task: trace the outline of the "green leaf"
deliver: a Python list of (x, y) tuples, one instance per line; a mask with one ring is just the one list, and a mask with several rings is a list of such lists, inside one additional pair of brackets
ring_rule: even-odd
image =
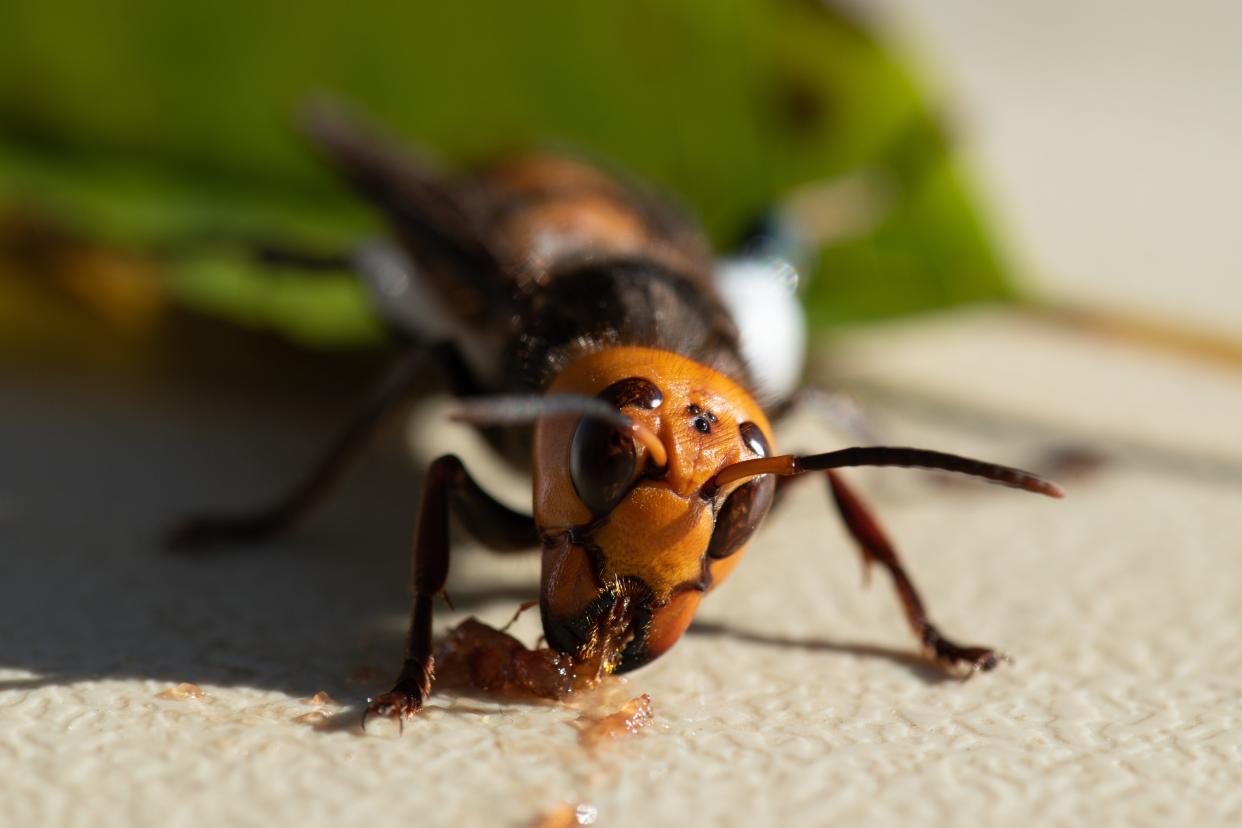
[(288, 278), (264, 280), (244, 255), (222, 256), (214, 243), (231, 236), (334, 250), (377, 225), (309, 153), (290, 124), (297, 105), (315, 91), (331, 89), (396, 131), (454, 162), (529, 144), (565, 145), (626, 166), (684, 200), (722, 247), (795, 185), (864, 169), (896, 182), (890, 213), (873, 231), (827, 251), (806, 299), (816, 324), (849, 322), (977, 300), (1011, 297), (1014, 291), (949, 149), (930, 120), (928, 105), (905, 68), (855, 20), (816, 0), (634, 0), (622, 3), (461, 0), (450, 4), (359, 0), (290, 6), (258, 0), (221, 0), (209, 5), (143, 0), (10, 0), (0, 12), (0, 207), (41, 210), (100, 240), (176, 254), (176, 294), (194, 307), (332, 344), (373, 335), (358, 326), (359, 299), (306, 281), (305, 325), (285, 313), (256, 317), (256, 295), (267, 290), (289, 295), (299, 289)]

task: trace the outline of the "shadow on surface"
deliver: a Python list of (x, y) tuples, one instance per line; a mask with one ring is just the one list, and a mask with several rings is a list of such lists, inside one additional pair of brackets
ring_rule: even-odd
[[(159, 535), (186, 512), (245, 507), (272, 497), (306, 467), (358, 398), (344, 391), (320, 400), (258, 389), (189, 389), (164, 382), (127, 387), (37, 378), (6, 385), (0, 417), (0, 587), (0, 669), (30, 673), (0, 680), (0, 691), (118, 678), (253, 687), (306, 697), (324, 689), (341, 701), (360, 700), (370, 691), (353, 678), (366, 665), (396, 669), (408, 603), (409, 545), (418, 497), (418, 475), (391, 427), (319, 513), (289, 535), (262, 545), (185, 555), (169, 554), (160, 546)], [(459, 606), (471, 609), (512, 598), (514, 589), (472, 591), (458, 587), (452, 593)], [(371, 377), (358, 378), (358, 396)]]
[(796, 639), (747, 630), (713, 621), (694, 621), (687, 634), (708, 637), (724, 637), (765, 646), (796, 649), (805, 651), (842, 654), (865, 658), (877, 658), (887, 660), (907, 668), (915, 677), (928, 684), (961, 681), (959, 677), (950, 674), (912, 649), (909, 651), (870, 644), (832, 641), (821, 639)]

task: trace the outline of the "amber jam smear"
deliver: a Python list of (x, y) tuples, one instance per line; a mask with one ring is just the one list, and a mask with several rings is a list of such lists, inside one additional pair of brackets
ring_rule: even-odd
[(605, 661), (597, 657), (584, 660), (546, 648), (531, 649), (511, 635), (470, 617), (450, 630), (435, 655), (436, 683), (458, 688), (476, 690), (512, 698), (531, 697), (558, 701), (577, 691), (595, 686), (608, 672)]
[(632, 635), (628, 598), (615, 601), (612, 609), (597, 622), (589, 641), (576, 653), (562, 653), (546, 648), (530, 649), (503, 630), (498, 630), (471, 617), (450, 630), (435, 654), (435, 670), (437, 683), (461, 689), (470, 689), (503, 696), (561, 700), (574, 693), (597, 686), (602, 679), (614, 671)]

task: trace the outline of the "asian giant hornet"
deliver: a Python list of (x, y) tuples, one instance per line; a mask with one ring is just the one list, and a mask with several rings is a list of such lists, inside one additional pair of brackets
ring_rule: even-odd
[[(948, 470), (1059, 498), (1058, 487), (1028, 472), (929, 450), (868, 445), (809, 455), (776, 454), (771, 419), (789, 407), (800, 374), (801, 354), (782, 356), (781, 336), (798, 347), (796, 311), (779, 329), (757, 329), (729, 308), (736, 295), (694, 224), (646, 189), (573, 159), (548, 155), (523, 155), (459, 174), (446, 174), (332, 107), (318, 107), (307, 118), (310, 137), (355, 189), (386, 214), (394, 241), (363, 244), (349, 259), (378, 300), (380, 311), (412, 344), (305, 479), (274, 505), (249, 514), (191, 519), (174, 534), (179, 542), (261, 538), (286, 527), (317, 502), (383, 417), (427, 369), (438, 366), (461, 401), (460, 417), (476, 425), (500, 453), (533, 471), (533, 516), (515, 512), (488, 496), (455, 455), (436, 458), (426, 473), (413, 547), (413, 606), (404, 660), (392, 690), (369, 701), (366, 714), (410, 718), (432, 689), (432, 601), (444, 591), (450, 563), (449, 515), (493, 551), (543, 550), (539, 607), (547, 645), (573, 663), (602, 662), (604, 672), (633, 671), (666, 652), (687, 629), (703, 596), (729, 576), (787, 481), (820, 472), (865, 561), (888, 570), (917, 641), (930, 656), (950, 669), (991, 670), (1000, 658), (991, 648), (959, 645), (939, 632), (881, 525), (836, 469), (851, 466), (898, 466)], [(750, 295), (766, 290), (762, 273), (741, 288)]]

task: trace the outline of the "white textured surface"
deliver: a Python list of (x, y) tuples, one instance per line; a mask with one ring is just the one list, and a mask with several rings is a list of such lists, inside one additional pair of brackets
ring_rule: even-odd
[[(415, 493), (396, 458), (374, 457), (338, 503), (302, 531), (269, 550), (199, 561), (162, 556), (149, 541), (158, 519), (195, 503), (243, 503), (283, 478), (317, 431), (285, 411), (222, 403), (52, 395), (23, 391), (0, 409), (0, 774), (3, 824), (361, 824), (527, 825), (564, 802), (597, 805), (600, 825), (912, 824), (1237, 825), (1242, 818), (1242, 527), (1238, 476), (1190, 467), (1174, 473), (1126, 456), (1089, 477), (1065, 481), (1071, 497), (1061, 503), (990, 488), (934, 486), (908, 472), (855, 474), (880, 507), (934, 613), (951, 635), (1004, 648), (1016, 662), (966, 683), (945, 680), (918, 660), (884, 577), (861, 590), (859, 566), (817, 485), (796, 492), (786, 512), (773, 516), (733, 579), (706, 601), (698, 627), (665, 657), (606, 692), (613, 701), (649, 692), (658, 720), (640, 736), (590, 753), (576, 743), (572, 709), (441, 695), (402, 737), (357, 732), (358, 700), (373, 688), (348, 681), (360, 666), (395, 667), (405, 608), (405, 540)], [(1242, 379), (1189, 364), (1173, 363), (985, 315), (883, 331), (843, 344), (836, 354), (855, 379), (935, 393), (989, 412), (1001, 426), (989, 431), (883, 393), (876, 397), (881, 428), (893, 439), (1026, 463), (1041, 441), (1005, 421), (1038, 392), (1038, 420), (1072, 431), (1167, 441), (1241, 460)], [(536, 580), (535, 559), (498, 561), (473, 548), (459, 555), (451, 587), (459, 612), (502, 623)], [(318, 723), (299, 722), (319, 689), (348, 704)], [(208, 694), (203, 700), (162, 701), (155, 695), (181, 681), (198, 682)], [(826, 446), (830, 438), (803, 421), (789, 444)]]

